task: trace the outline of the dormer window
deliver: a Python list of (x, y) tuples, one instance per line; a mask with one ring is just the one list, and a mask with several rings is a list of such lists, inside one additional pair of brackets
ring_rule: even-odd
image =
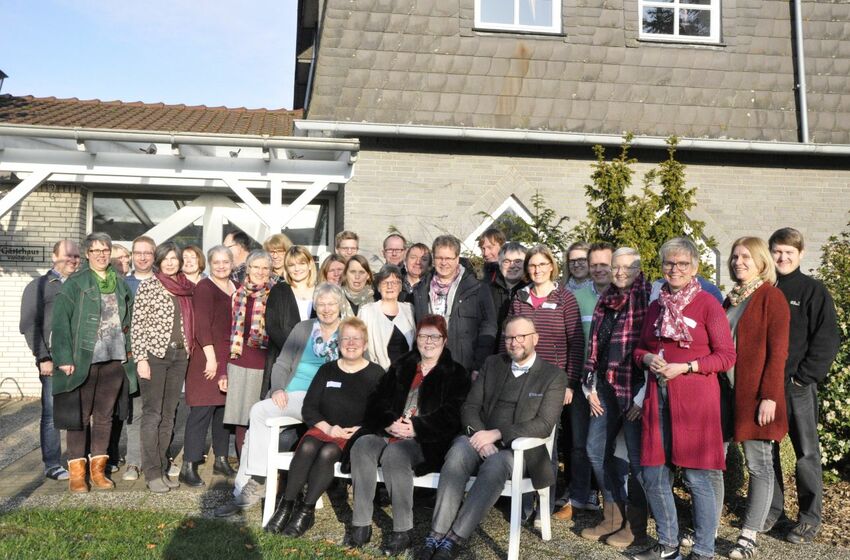
[(475, 28), (483, 30), (530, 32), (535, 33), (551, 33), (556, 34), (561, 32), (561, 0), (475, 0)]
[(639, 0), (640, 28), (640, 38), (695, 43), (718, 43), (720, 39), (720, 0)]

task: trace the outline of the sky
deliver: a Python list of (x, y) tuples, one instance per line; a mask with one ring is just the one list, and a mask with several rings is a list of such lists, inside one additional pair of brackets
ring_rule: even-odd
[(292, 108), (292, 90), (297, 0), (148, 0), (132, 2), (125, 0), (0, 0), (0, 69), (8, 75), (0, 93), (46, 97), (133, 101), (157, 103), (257, 108)]

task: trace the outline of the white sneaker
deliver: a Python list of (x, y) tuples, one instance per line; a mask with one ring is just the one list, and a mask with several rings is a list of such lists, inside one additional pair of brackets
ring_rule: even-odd
[(135, 481), (139, 479), (140, 475), (139, 468), (134, 465), (127, 465), (125, 472), (122, 476), (122, 480), (127, 481)]
[(259, 503), (265, 493), (265, 485), (260, 484), (252, 478), (245, 485), (239, 495), (234, 498), (234, 504), (238, 507), (245, 509), (250, 507)]
[(180, 472), (180, 467), (179, 467), (173, 462), (171, 462), (167, 473), (169, 477), (175, 477), (179, 476)]

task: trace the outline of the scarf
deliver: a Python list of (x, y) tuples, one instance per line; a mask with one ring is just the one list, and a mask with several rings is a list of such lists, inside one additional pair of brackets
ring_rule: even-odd
[(102, 278), (93, 270), (91, 271), (94, 277), (99, 290), (101, 294), (111, 294), (115, 292), (117, 284), (117, 276), (113, 267), (110, 264), (106, 270), (106, 274), (104, 278)]
[(666, 338), (678, 341), (680, 348), (689, 348), (693, 339), (685, 323), (683, 312), (684, 308), (692, 302), (701, 290), (701, 286), (694, 276), (689, 283), (677, 292), (671, 292), (667, 283), (662, 286), (659, 297), (661, 312), (655, 324), (655, 335), (659, 338)]
[(757, 277), (744, 285), (739, 283), (734, 286), (727, 296), (729, 301), (732, 306), (736, 306), (742, 303), (754, 293), (764, 282), (760, 277)]
[(458, 279), (462, 271), (462, 267), (458, 267), (455, 275), (449, 282), (442, 282), (439, 278), (438, 274), (434, 273), (430, 282), (429, 291), (432, 313), (446, 317), (448, 314), (448, 295), (452, 287)]
[(265, 325), (265, 312), (268, 295), (270, 290), (273, 286), (272, 282), (259, 286), (255, 286), (246, 278), (245, 282), (233, 293), (232, 325), (230, 341), (230, 358), (237, 358), (242, 355), (248, 301), (248, 297), (253, 298), (253, 303), (247, 345), (252, 348), (264, 349), (268, 347), (268, 336)]
[[(621, 406), (625, 410), (630, 406), (634, 391), (642, 381), (642, 376), (633, 377), (634, 362), (632, 356), (634, 349), (639, 341), (644, 320), (648, 308), (651, 285), (640, 272), (630, 287), (625, 290), (621, 290), (612, 284), (600, 298), (594, 310), (589, 339), (589, 351), (584, 370), (584, 383), (589, 389), (595, 385), (597, 372), (605, 370), (607, 382), (611, 385)], [(599, 364), (599, 338), (600, 328), (608, 311), (618, 312), (608, 344), (608, 364)]]
[(311, 338), (314, 354), (326, 363), (339, 359), (339, 351), (338, 330), (333, 333), (329, 339), (325, 340), (322, 335), (320, 322), (316, 320), (313, 325), (311, 333)]
[(588, 285), (592, 280), (589, 275), (586, 279), (582, 280), (577, 280), (571, 276), (568, 280), (565, 287), (572, 293)]
[(351, 291), (346, 285), (343, 285), (343, 290), (348, 300), (359, 309), (363, 305), (370, 303), (374, 301), (374, 293), (372, 288), (369, 284), (365, 284), (363, 289), (358, 292)]
[(181, 272), (173, 276), (168, 276), (159, 272), (155, 272), (154, 275), (171, 295), (177, 298), (182, 318), (183, 328), (187, 352), (191, 354), (194, 343), (194, 326), (193, 293), (195, 285)]

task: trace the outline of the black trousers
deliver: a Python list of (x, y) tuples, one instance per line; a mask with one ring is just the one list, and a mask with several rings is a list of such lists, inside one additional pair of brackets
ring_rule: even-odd
[[(804, 522), (816, 527), (820, 527), (822, 516), (823, 478), (817, 426), (818, 418), (817, 383), (801, 387), (790, 382), (786, 387), (786, 399), (789, 428), (789, 436), (795, 451), (796, 459), (796, 481), (799, 510), (799, 521)], [(777, 519), (784, 510), (784, 486), (779, 455), (779, 444), (773, 447), (774, 456), (773, 461), (775, 475), (774, 494), (768, 519)]]
[(201, 461), (207, 448), (206, 437), (207, 432), (211, 426), (213, 452), (216, 457), (228, 455), (230, 435), (231, 431), (225, 428), (223, 423), (224, 411), (224, 405), (219, 406), (196, 406), (190, 407), (185, 429), (184, 444), (184, 461), (195, 463)]
[(120, 361), (112, 361), (92, 364), (86, 381), (80, 386), (80, 396), (83, 425), (83, 430), (66, 430), (66, 447), (69, 460), (86, 457), (87, 429), (90, 423), (90, 450), (92, 456), (106, 455), (112, 426), (112, 416), (125, 374), (124, 369)]

